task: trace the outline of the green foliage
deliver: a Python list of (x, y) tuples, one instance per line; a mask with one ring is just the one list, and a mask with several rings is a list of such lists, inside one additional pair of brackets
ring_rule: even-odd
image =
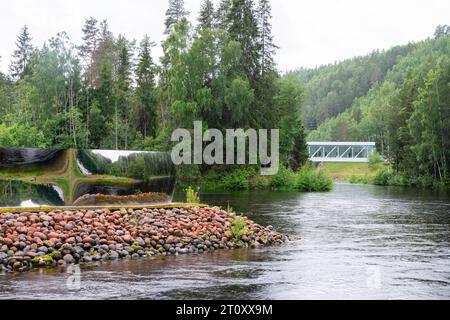
[[(450, 151), (450, 115), (448, 107), (450, 103), (450, 60), (449, 55), (450, 35), (446, 34), (447, 26), (439, 26), (435, 37), (421, 42), (394, 49), (400, 53), (395, 60), (391, 60), (389, 69), (384, 73), (382, 81), (374, 82), (364, 94), (352, 100), (343, 111), (335, 115), (325, 117), (317, 129), (311, 132), (307, 138), (310, 140), (363, 141), (375, 141), (382, 157), (388, 160), (392, 166), (392, 171), (380, 170), (375, 180), (376, 184), (404, 184), (421, 186), (423, 180), (426, 185), (445, 186), (449, 177)], [(326, 68), (301, 75), (310, 91), (315, 81), (326, 74)], [(328, 88), (323, 92), (323, 81), (321, 88), (315, 87), (311, 94), (315, 97), (326, 94), (327, 99), (333, 96), (333, 88)], [(350, 62), (343, 62), (334, 67), (340, 70), (351, 71)], [(387, 59), (389, 51), (377, 55), (380, 63)], [(370, 165), (373, 169), (380, 168), (381, 164), (377, 165), (371, 161)], [(337, 104), (334, 98), (327, 110)], [(430, 176), (436, 181), (432, 184), (427, 182)], [(371, 60), (373, 56), (360, 58)]]
[(243, 217), (239, 216), (237, 216), (232, 220), (231, 225), (231, 230), (234, 240), (238, 242), (241, 241), (242, 237), (247, 235), (249, 231), (248, 230), (247, 224)]
[(200, 203), (200, 199), (198, 194), (198, 190), (196, 191), (189, 186), (185, 191), (186, 193), (186, 199), (187, 203), (196, 204)]
[(374, 177), (373, 182), (375, 185), (388, 186), (393, 176), (391, 172), (387, 169), (379, 169)]
[(301, 108), (304, 96), (304, 88), (299, 82), (292, 78), (286, 77), (277, 82), (278, 89), (274, 99), (279, 111), (278, 117), (278, 121), (281, 134), (280, 139), (280, 153), (285, 156), (284, 161), (295, 171), (299, 169), (308, 159), (308, 155), (306, 141), (306, 136), (301, 118)]
[[(221, 0), (216, 11), (213, 1), (205, 0), (202, 5), (198, 27), (194, 28), (188, 20), (183, 0), (170, 0), (165, 20), (167, 36), (162, 45), (163, 52), (158, 65), (152, 60), (151, 48), (153, 44), (146, 35), (137, 49), (135, 40), (128, 39), (122, 35), (116, 36), (110, 31), (106, 20), (100, 21), (92, 17), (86, 19), (82, 29), (82, 43), (75, 47), (65, 33), (60, 33), (41, 48), (31, 49), (29, 31), (24, 28), (18, 38), (13, 81), (0, 73), (0, 115), (1, 135), (4, 146), (43, 146), (63, 148), (169, 150), (171, 146), (170, 136), (174, 128), (191, 128), (194, 120), (203, 121), (205, 127), (223, 130), (233, 128), (280, 128), (282, 132), (282, 160), (296, 171), (307, 158), (304, 129), (301, 117), (304, 89), (295, 79), (280, 79), (273, 60), (276, 51), (271, 28), (271, 10), (269, 1), (233, 0)], [(267, 185), (267, 180), (259, 179), (248, 182), (249, 174), (237, 173), (227, 177), (220, 178), (221, 187), (239, 190), (248, 189), (250, 184)], [(29, 131), (29, 135), (23, 134), (21, 125)]]
[(374, 153), (369, 154), (368, 158), (369, 162), (369, 167), (370, 169), (374, 169), (378, 168), (383, 161), (381, 156), (378, 152), (374, 152)]
[(27, 126), (28, 125), (15, 124), (12, 126), (8, 127), (3, 124), (0, 124), (0, 147), (39, 147), (43, 148), (48, 146), (48, 140), (44, 135), (44, 133), (36, 128)]
[(296, 177), (293, 171), (290, 169), (281, 166), (277, 174), (270, 177), (270, 183), (269, 185), (271, 189), (278, 190), (285, 190), (294, 189), (295, 187), (296, 181)]
[(248, 172), (244, 170), (242, 170), (238, 171), (232, 172), (223, 177), (221, 181), (220, 182), (220, 188), (226, 190), (249, 190), (249, 177)]
[(227, 207), (226, 211), (229, 213), (235, 213), (234, 209), (230, 206), (229, 202), (227, 203)]
[(349, 180), (350, 183), (355, 184), (372, 184), (373, 180), (370, 176), (366, 175), (362, 176), (352, 175)]
[(16, 43), (17, 47), (13, 54), (13, 59), (10, 66), (10, 70), (12, 78), (18, 80), (29, 74), (29, 70), (28, 66), (33, 48), (31, 44), (31, 37), (29, 33), (26, 24), (21, 30), (21, 32), (17, 38)]
[(309, 192), (329, 191), (332, 190), (333, 184), (332, 179), (322, 172), (322, 171), (314, 169), (311, 165), (304, 165), (298, 173), (296, 178), (296, 182), (295, 189), (300, 191)]

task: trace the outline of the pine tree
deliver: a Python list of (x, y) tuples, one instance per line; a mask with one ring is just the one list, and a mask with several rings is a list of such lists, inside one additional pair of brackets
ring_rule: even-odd
[(434, 36), (436, 38), (437, 38), (449, 35), (450, 33), (450, 26), (448, 25), (438, 25), (435, 31)]
[(118, 59), (116, 87), (116, 95), (115, 126), (115, 133), (116, 149), (118, 148), (119, 134), (119, 129), (123, 124), (124, 134), (124, 148), (128, 150), (128, 137), (130, 117), (130, 103), (131, 71), (131, 65), (130, 44), (125, 38), (120, 36), (118, 40)]
[(165, 24), (166, 28), (165, 30), (165, 34), (169, 34), (172, 30), (172, 26), (177, 23), (183, 18), (188, 16), (189, 12), (184, 9), (184, 0), (169, 0), (169, 7), (166, 12), (166, 17)]
[(202, 3), (200, 11), (198, 20), (199, 24), (199, 29), (202, 30), (209, 29), (213, 29), (215, 25), (215, 14), (214, 5), (212, 1), (210, 0), (204, 0), (204, 2)]
[(233, 2), (232, 0), (221, 0), (221, 1), (217, 10), (215, 14), (216, 28), (227, 30), (229, 29), (228, 18), (229, 13), (230, 13)]
[[(96, 99), (99, 104), (98, 106), (101, 112), (107, 120), (111, 120), (113, 113), (114, 100), (113, 91), (113, 84), (112, 67), (109, 63), (105, 63), (100, 67), (100, 71), (98, 79), (98, 87), (96, 91)], [(97, 123), (92, 125), (98, 125)]]
[(138, 128), (144, 138), (148, 136), (154, 137), (156, 133), (156, 100), (155, 83), (156, 67), (151, 56), (151, 48), (154, 44), (150, 40), (148, 36), (145, 36), (141, 44), (139, 55), (139, 59), (136, 71), (136, 75), (137, 89), (136, 87), (137, 102), (135, 110), (135, 119), (138, 125)]
[(261, 73), (264, 74), (268, 70), (272, 70), (274, 67), (274, 60), (273, 56), (278, 48), (274, 43), (273, 38), (271, 21), (272, 17), (271, 12), (271, 8), (269, 0), (259, 0), (259, 4), (257, 12), (260, 35), (259, 44), (260, 48), (261, 64)]
[(252, 85), (254, 85), (256, 80), (255, 78), (259, 73), (259, 69), (260, 61), (258, 43), (259, 31), (254, 9), (253, 0), (233, 0), (231, 8), (227, 18), (227, 22), (229, 26), (228, 32), (231, 39), (240, 43), (243, 54), (241, 56), (241, 63), (242, 69)]
[(89, 18), (85, 20), (85, 23), (82, 29), (83, 34), (82, 39), (84, 43), (79, 47), (80, 56), (82, 57), (85, 62), (87, 66), (87, 74), (88, 82), (91, 86), (93, 81), (92, 74), (92, 69), (93, 65), (94, 53), (97, 48), (99, 40), (99, 30), (97, 25), (99, 21), (92, 17)]
[[(83, 60), (86, 66), (86, 72), (84, 78), (85, 83), (83, 87), (85, 107), (83, 112), (85, 119), (86, 123), (86, 127), (89, 128), (91, 120), (91, 100), (90, 94), (94, 83), (94, 63), (95, 53), (97, 49), (99, 42), (99, 35), (98, 20), (92, 17), (86, 19), (84, 25), (82, 28), (83, 37), (82, 35), (83, 44), (78, 48), (79, 54)], [(90, 131), (88, 130), (86, 137), (85, 145), (89, 145)]]
[(16, 44), (17, 48), (14, 52), (12, 58), (11, 64), (9, 68), (11, 76), (14, 80), (19, 80), (23, 78), (28, 72), (28, 65), (33, 48), (31, 44), (32, 39), (28, 31), (28, 27), (25, 25), (21, 30), (21, 32), (17, 38)]

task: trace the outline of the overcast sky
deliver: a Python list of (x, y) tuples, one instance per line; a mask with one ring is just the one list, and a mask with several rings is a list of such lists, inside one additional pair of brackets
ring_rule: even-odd
[[(450, 24), (450, 0), (444, 0), (308, 0), (272, 0), (273, 18), (273, 30), (276, 42), (280, 48), (276, 58), (279, 68), (283, 71), (302, 67), (311, 67), (365, 54), (377, 48), (382, 49), (412, 41), (422, 40), (432, 35), (437, 24)], [(85, 18), (91, 16), (109, 21), (110, 28), (116, 35), (120, 33), (139, 40), (147, 33), (158, 45), (163, 38), (163, 24), (167, 1), (162, 0), (0, 0), (0, 69), (6, 72), (17, 35), (21, 27), (25, 24), (29, 27), (35, 45), (40, 46), (48, 39), (61, 31), (66, 31), (74, 43), (80, 43), (81, 35), (81, 27)], [(190, 20), (196, 19), (201, 0), (185, 0), (187, 9), (191, 12)], [(155, 58), (161, 54), (160, 45), (153, 50)]]

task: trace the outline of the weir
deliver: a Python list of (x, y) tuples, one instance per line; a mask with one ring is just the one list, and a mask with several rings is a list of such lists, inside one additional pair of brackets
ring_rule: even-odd
[(375, 142), (308, 142), (309, 159), (313, 162), (369, 162), (369, 154), (376, 152)]
[(0, 207), (24, 207), (28, 208), (48, 206), (125, 206), (158, 204), (171, 202), (175, 184), (175, 168), (167, 152), (68, 149), (59, 150), (53, 149), (0, 148)]

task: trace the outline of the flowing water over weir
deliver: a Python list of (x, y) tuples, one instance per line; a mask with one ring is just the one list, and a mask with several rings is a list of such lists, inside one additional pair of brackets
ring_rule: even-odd
[[(450, 299), (450, 197), (446, 194), (439, 194), (423, 191), (356, 185), (337, 184), (331, 193), (241, 192), (210, 193), (201, 195), (203, 201), (214, 205), (231, 206), (261, 224), (274, 226), (276, 230), (291, 234), (300, 235), (303, 239), (280, 246), (243, 250), (218, 250), (212, 253), (189, 256), (174, 256), (105, 262), (82, 266), (79, 289), (67, 285), (72, 276), (63, 269), (33, 271), (21, 274), (0, 274), (0, 298), (98, 299), (215, 299), (327, 299), (331, 298), (354, 299)], [(183, 200), (182, 194), (176, 194), (174, 200)]]
[(169, 153), (161, 152), (97, 150), (69, 150), (0, 148), (0, 207), (68, 206), (125, 205), (134, 205), (170, 202), (172, 198), (175, 182), (175, 168), (171, 161)]

